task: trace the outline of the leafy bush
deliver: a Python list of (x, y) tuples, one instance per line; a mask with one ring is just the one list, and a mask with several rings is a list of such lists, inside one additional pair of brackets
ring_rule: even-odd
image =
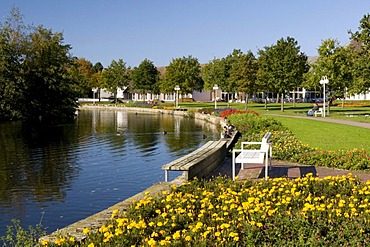
[[(246, 114), (233, 114), (228, 116), (227, 118), (236, 128), (242, 135), (242, 139), (246, 141), (251, 140), (256, 141), (255, 138), (260, 136), (261, 132), (263, 132), (262, 137), (265, 132), (269, 132), (280, 130), (285, 130), (286, 128), (279, 122), (271, 117), (267, 116), (260, 116), (253, 113), (248, 113)], [(261, 139), (258, 138), (257, 141)]]
[(4, 247), (15, 247), (34, 246), (38, 243), (38, 239), (42, 236), (43, 236), (47, 233), (43, 230), (41, 223), (36, 225), (36, 227), (31, 226), (27, 229), (22, 228), (22, 227), (19, 220), (13, 220), (11, 225), (7, 227), (6, 235), (1, 237), (0, 238), (0, 245)]

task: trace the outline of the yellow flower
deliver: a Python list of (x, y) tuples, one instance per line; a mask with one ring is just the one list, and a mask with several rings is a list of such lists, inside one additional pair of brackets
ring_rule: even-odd
[(177, 240), (181, 237), (180, 232), (179, 230), (177, 231), (173, 234), (173, 239), (176, 240)]
[(156, 241), (152, 238), (150, 238), (147, 243), (148, 243), (149, 246), (156, 246)]
[(94, 243), (91, 243), (87, 246), (90, 247), (94, 247), (95, 246)]
[(83, 231), (83, 232), (86, 236), (90, 231), (90, 229), (88, 228), (84, 228)]
[(187, 235), (185, 238), (185, 241), (189, 241), (187, 242), (191, 241), (191, 236)]

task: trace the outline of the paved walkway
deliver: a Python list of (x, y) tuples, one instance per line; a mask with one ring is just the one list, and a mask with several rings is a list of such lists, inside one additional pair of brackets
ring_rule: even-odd
[[(347, 175), (350, 173), (363, 181), (367, 181), (370, 180), (370, 172), (356, 171), (351, 171), (339, 169), (330, 168), (322, 167), (308, 166), (290, 163), (281, 161), (273, 160), (271, 169), (269, 172), (269, 178), (285, 177), (293, 179), (300, 177), (304, 177), (306, 174), (311, 173), (317, 177), (336, 176)], [(240, 180), (251, 179), (263, 179), (265, 172), (264, 165), (252, 164), (245, 165), (243, 170), (240, 169), (240, 164), (236, 164), (236, 174)], [(222, 165), (215, 170), (210, 176), (224, 175), (231, 178), (232, 165), (231, 158), (227, 157)]]
[[(322, 167), (306, 166), (297, 164), (293, 164), (288, 162), (278, 161), (273, 160), (271, 169), (269, 172), (269, 177), (273, 178), (280, 177), (285, 177), (293, 179), (295, 178), (302, 177), (309, 173), (313, 173), (316, 177), (337, 176), (346, 175), (351, 173), (355, 176), (359, 177), (362, 181), (366, 181), (370, 180), (370, 172), (352, 171), (330, 168)], [(260, 179), (264, 178), (264, 165), (245, 165), (245, 169), (240, 170), (240, 166), (238, 163), (236, 166), (236, 174), (241, 180), (246, 179)], [(318, 117), (294, 116), (274, 114), (270, 114), (273, 116), (277, 116), (309, 119), (317, 121), (322, 121), (334, 123), (343, 124), (366, 128), (370, 128), (370, 123), (365, 123), (346, 120)], [(232, 166), (230, 157), (227, 157), (222, 165), (218, 169), (213, 172), (211, 176), (221, 175), (225, 175), (231, 178), (231, 172)]]

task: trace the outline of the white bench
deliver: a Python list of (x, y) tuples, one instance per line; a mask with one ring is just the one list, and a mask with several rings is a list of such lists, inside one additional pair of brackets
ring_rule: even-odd
[[(240, 162), (242, 171), (244, 168), (244, 164), (265, 164), (265, 178), (267, 181), (268, 175), (268, 170), (271, 165), (272, 153), (272, 149), (270, 141), (271, 136), (271, 132), (267, 132), (263, 137), (261, 142), (241, 142), (241, 149), (234, 149), (232, 152), (232, 179), (235, 180), (235, 164)], [(249, 145), (259, 145), (261, 149), (247, 149), (244, 147)]]
[(323, 108), (318, 108), (320, 109), (314, 112), (314, 116), (317, 117), (317, 115), (321, 115), (322, 117), (323, 113)]

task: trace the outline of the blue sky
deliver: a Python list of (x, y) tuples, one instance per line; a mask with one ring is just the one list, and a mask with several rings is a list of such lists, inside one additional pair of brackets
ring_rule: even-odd
[(63, 32), (65, 43), (73, 46), (71, 51), (74, 56), (85, 58), (93, 63), (100, 62), (106, 67), (114, 60), (122, 59), (131, 67), (137, 66), (146, 58), (154, 62), (155, 66), (167, 66), (172, 59), (190, 55), (198, 59), (200, 63), (207, 63), (215, 57), (220, 58), (224, 57), (231, 53), (233, 49), (240, 49), (244, 52), (251, 50), (255, 55), (259, 49), (275, 44), (278, 39), (289, 36), (295, 38), (301, 47), (301, 51), (308, 55), (317, 55), (317, 49), (323, 39), (336, 38), (344, 46), (349, 40), (348, 30), (357, 31), (360, 20), (364, 15), (370, 13), (370, 0), (313, 0), (309, 1), (297, 0), (212, 0), (159, 0), (155, 1), (143, 0), (40, 0), (0, 0), (0, 22), (4, 22), (9, 13), (12, 5), (18, 7), (24, 18), (24, 22), (35, 26), (40, 25), (51, 29), (55, 32)]

